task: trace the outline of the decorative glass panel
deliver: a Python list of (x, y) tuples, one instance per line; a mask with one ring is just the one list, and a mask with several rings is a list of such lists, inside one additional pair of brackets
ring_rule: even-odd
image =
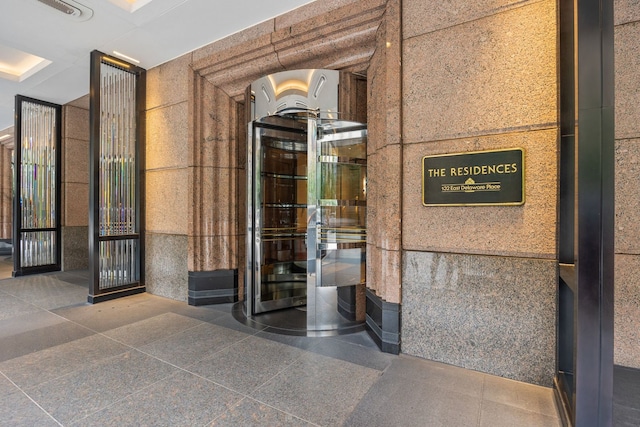
[(101, 241), (99, 250), (100, 256), (100, 276), (99, 285), (100, 289), (107, 289), (113, 287), (118, 287), (130, 284), (139, 280), (137, 261), (137, 239), (127, 239), (125, 240), (115, 240)]
[(35, 232), (24, 232), (20, 234), (21, 267), (33, 267), (54, 264), (56, 263), (56, 231), (37, 231)]
[(136, 101), (136, 75), (103, 63), (101, 67), (101, 126), (100, 149), (100, 198), (99, 203), (100, 221), (99, 236), (112, 236), (132, 234), (136, 232)]
[(60, 138), (60, 106), (28, 98), (17, 96), (16, 101), (17, 118), (16, 123), (16, 148), (15, 189), (16, 195), (14, 240), (16, 251), (14, 257), (14, 275), (54, 270), (59, 269), (59, 220), (58, 216), (59, 196), (58, 146)]
[(143, 164), (144, 140), (145, 70), (94, 50), (91, 55), (91, 88), (90, 111), (91, 130), (90, 141), (91, 168), (90, 173), (90, 268), (92, 273), (89, 302), (93, 303), (144, 291), (142, 262), (143, 254), (141, 198), (142, 185), (140, 171)]

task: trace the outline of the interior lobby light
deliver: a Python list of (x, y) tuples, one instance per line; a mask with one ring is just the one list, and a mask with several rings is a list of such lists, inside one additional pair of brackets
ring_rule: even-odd
[(49, 65), (51, 61), (29, 53), (0, 44), (0, 77), (12, 81), (19, 82), (23, 81)]
[(113, 4), (129, 12), (129, 13), (133, 13), (144, 6), (150, 3), (153, 0), (108, 0)]
[(119, 57), (127, 60), (136, 64), (140, 64), (140, 61), (136, 59), (121, 53), (116, 51), (113, 51), (113, 54)]
[(7, 139), (11, 137), (10, 135), (6, 134), (1, 136), (0, 137), (0, 141), (6, 140)]

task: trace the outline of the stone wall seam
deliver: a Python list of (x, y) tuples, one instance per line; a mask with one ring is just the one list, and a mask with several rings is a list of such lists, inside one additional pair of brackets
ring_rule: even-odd
[(433, 28), (424, 32), (405, 37), (403, 36), (403, 40), (410, 40), (413, 38), (435, 33), (444, 30), (471, 23), (504, 13), (508, 12), (539, 3), (545, 2), (550, 0), (520, 0), (520, 1), (507, 5), (498, 7), (490, 11), (489, 13), (470, 19), (464, 21), (456, 22), (450, 25), (433, 27)]
[(519, 127), (515, 127), (485, 130), (474, 132), (446, 135), (439, 135), (438, 138), (426, 140), (404, 141), (402, 142), (407, 145), (414, 144), (419, 144), (427, 142), (439, 142), (452, 141), (489, 136), (508, 135), (557, 129), (559, 126), (559, 122), (549, 122), (534, 125), (530, 125)]
[(176, 101), (176, 102), (159, 105), (146, 109), (146, 113), (154, 112), (158, 110), (163, 109), (170, 108), (181, 104), (185, 104), (189, 102), (189, 100), (183, 100), (179, 101)]

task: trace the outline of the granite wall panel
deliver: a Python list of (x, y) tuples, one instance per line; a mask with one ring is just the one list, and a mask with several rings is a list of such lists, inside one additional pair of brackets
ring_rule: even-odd
[(187, 168), (189, 156), (188, 133), (189, 133), (188, 106), (186, 101), (168, 106), (147, 111), (146, 132), (146, 152), (145, 165), (147, 170), (175, 168)]
[(638, 89), (640, 80), (640, 42), (640, 22), (636, 21), (632, 23), (615, 27), (615, 133), (617, 139), (627, 139), (640, 137), (640, 99), (640, 93)]
[(147, 71), (146, 78), (146, 88), (147, 92), (146, 101), (146, 109), (150, 110), (158, 107), (171, 105), (187, 101), (189, 93), (188, 86), (190, 81), (189, 77), (190, 67), (193, 57), (192, 53), (189, 53)]
[[(554, 259), (556, 255), (557, 157), (557, 129), (515, 133), (409, 145), (404, 145), (404, 180), (402, 224), (403, 230), (403, 248), (411, 250), (484, 254)], [(525, 153), (525, 205), (519, 206), (424, 207), (422, 203), (422, 159), (425, 155), (497, 149), (523, 148)]]
[(188, 240), (186, 235), (181, 235), (146, 232), (145, 237), (145, 285), (148, 293), (186, 302), (188, 295), (188, 271), (187, 267), (188, 247)]
[(616, 135), (615, 180), (615, 253), (614, 326), (614, 363), (628, 367), (640, 368), (640, 279), (638, 273), (640, 269), (640, 229), (638, 225), (640, 218), (640, 199), (637, 182), (640, 171), (640, 125), (638, 119), (640, 115), (640, 26), (640, 0), (614, 0), (615, 34), (615, 131)]
[(88, 184), (84, 183), (63, 183), (63, 189), (62, 208), (64, 213), (63, 226), (88, 226), (88, 209), (89, 191)]
[(88, 240), (89, 204), (89, 96), (83, 96), (63, 106), (62, 165), (61, 206), (63, 214), (61, 220), (61, 265), (63, 270), (87, 269), (89, 265), (89, 245)]
[[(549, 127), (557, 124), (557, 51), (556, 2), (551, 0), (533, 3), (491, 16), (405, 40), (403, 47), (403, 135), (405, 143), (452, 139), (461, 137)], [(427, 2), (431, 6), (437, 2)]]
[(615, 259), (615, 285), (614, 308), (615, 318), (614, 325), (614, 363), (621, 365), (640, 369), (640, 256), (616, 254)]
[(88, 226), (65, 226), (61, 228), (62, 246), (62, 271), (85, 269), (89, 268), (88, 232)]
[(68, 104), (63, 107), (64, 133), (63, 138), (70, 138), (78, 140), (89, 141), (89, 110)]
[(403, 280), (402, 351), (408, 354), (526, 382), (551, 387), (555, 369), (555, 329), (557, 265), (555, 261), (406, 251), (404, 255)]
[(12, 155), (11, 154), (12, 150), (3, 145), (4, 146), (0, 146), (0, 239), (11, 239), (13, 234), (12, 230), (13, 224), (12, 214), (13, 210), (12, 184), (13, 180)]
[(466, 0), (451, 0), (436, 2), (414, 1), (406, 1), (403, 10), (403, 38), (409, 38), (482, 18), (534, 3), (540, 0), (481, 0), (470, 2)]
[(63, 174), (65, 182), (81, 183), (88, 185), (89, 181), (89, 140), (79, 140), (68, 137), (64, 138), (63, 156), (64, 174)]
[(615, 252), (620, 254), (640, 254), (640, 219), (640, 194), (637, 181), (640, 174), (640, 139), (627, 139), (616, 141), (615, 188)]
[(146, 178), (145, 208), (146, 228), (147, 232), (170, 234), (187, 234), (188, 202), (187, 204), (188, 170), (184, 169), (172, 169), (147, 171)]
[(636, 21), (640, 21), (640, 0), (614, 0), (614, 21), (615, 25), (619, 25), (627, 23)]

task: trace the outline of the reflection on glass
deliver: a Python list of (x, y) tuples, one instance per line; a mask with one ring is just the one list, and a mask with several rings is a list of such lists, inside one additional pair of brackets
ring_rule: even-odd
[(263, 159), (261, 174), (262, 226), (261, 230), (262, 248), (261, 271), (261, 293), (263, 302), (294, 297), (304, 297), (306, 293), (306, 263), (307, 251), (305, 243), (306, 229), (307, 179), (307, 162), (306, 141), (303, 136), (283, 132), (272, 136), (273, 131), (266, 130), (262, 140)]
[(136, 229), (135, 201), (136, 129), (136, 116), (135, 93), (136, 75), (131, 73), (103, 63), (101, 67), (101, 115), (100, 156), (100, 199), (99, 203), (100, 223), (100, 236), (126, 235), (134, 233)]
[[(49, 106), (23, 101), (21, 109), (21, 133), (22, 131), (20, 174), (20, 220), (22, 229), (32, 229), (54, 228), (56, 224), (55, 202), (56, 198), (56, 109)], [(30, 267), (55, 264), (56, 260), (55, 239), (55, 232), (51, 231), (20, 233), (21, 267)]]
[(366, 155), (366, 132), (346, 130), (338, 126), (333, 128), (334, 132), (326, 134), (318, 140), (319, 164), (318, 206), (319, 228), (319, 254), (320, 262), (318, 286), (351, 286), (365, 283), (366, 233), (366, 188), (367, 178)]
[(99, 257), (100, 261), (99, 276), (99, 284), (100, 289), (104, 289), (122, 286), (138, 281), (139, 277), (137, 259), (137, 239), (126, 239), (124, 240), (115, 240), (101, 241), (99, 244)]
[[(99, 178), (99, 236), (123, 236), (137, 233), (136, 211), (136, 75), (103, 62), (101, 66), (100, 113)], [(135, 240), (100, 241), (100, 289), (116, 287), (139, 281), (139, 275), (135, 265), (137, 246)]]
[(36, 232), (22, 232), (20, 237), (21, 267), (32, 267), (55, 264), (56, 260), (56, 235), (55, 231), (40, 231)]

